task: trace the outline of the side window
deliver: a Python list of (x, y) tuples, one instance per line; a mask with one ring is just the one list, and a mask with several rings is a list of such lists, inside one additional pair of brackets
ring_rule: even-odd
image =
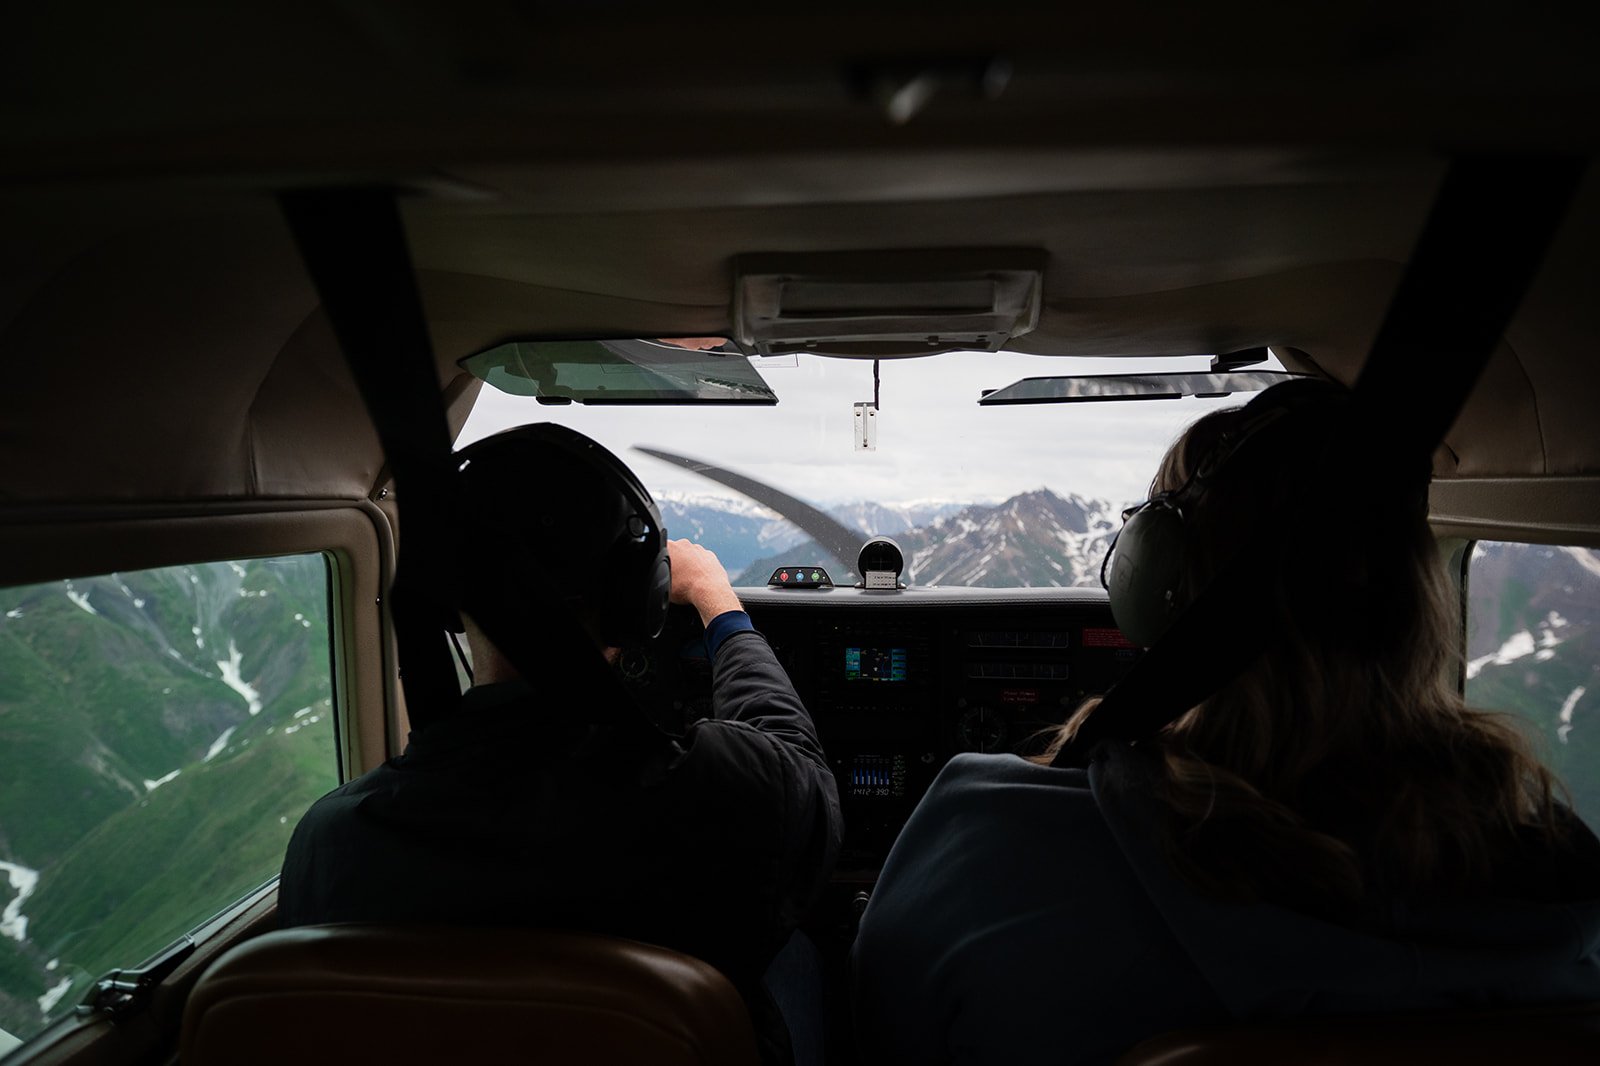
[(0, 590), (0, 1045), (28, 1038), (71, 1009), (97, 977), (114, 968), (134, 966), (276, 876), (290, 832), (311, 802), (338, 783), (338, 751), (332, 693), (328, 560), (314, 554), (125, 572)]
[(1600, 828), (1600, 550), (1482, 541), (1473, 546), (1468, 565), (1466, 700), (1472, 707), (1513, 712), (1525, 719), (1540, 754), (1568, 786), (1576, 810), (1593, 828)]

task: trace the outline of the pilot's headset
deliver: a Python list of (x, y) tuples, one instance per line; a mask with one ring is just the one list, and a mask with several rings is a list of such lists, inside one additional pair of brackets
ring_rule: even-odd
[(1286, 444), (1284, 431), (1292, 427), (1319, 430), (1327, 428), (1327, 418), (1304, 419), (1313, 412), (1339, 417), (1348, 409), (1349, 393), (1343, 386), (1317, 378), (1281, 383), (1261, 393), (1244, 406), (1238, 424), (1220, 436), (1208, 453), (1193, 464), (1187, 479), (1179, 488), (1157, 494), (1123, 514), (1124, 524), (1113, 540), (1102, 563), (1101, 582), (1108, 592), (1113, 616), (1124, 635), (1139, 646), (1152, 646), (1164, 634), (1198, 590), (1184, 587), (1192, 536), (1188, 521), (1201, 498), (1243, 467), (1253, 466), (1249, 458)]
[[(622, 461), (593, 439), (559, 424), (541, 423), (508, 430), (472, 444), (455, 455), (461, 479), (461, 497), (476, 527), (475, 536), (502, 538), (519, 552), (513, 561), (500, 556), (497, 563), (539, 568), (536, 581), (576, 612), (581, 608), (597, 629), (595, 635), (605, 646), (658, 636), (666, 619), (671, 581), (667, 537), (658, 508), (646, 488)], [(490, 558), (507, 545), (468, 544), (466, 550)]]

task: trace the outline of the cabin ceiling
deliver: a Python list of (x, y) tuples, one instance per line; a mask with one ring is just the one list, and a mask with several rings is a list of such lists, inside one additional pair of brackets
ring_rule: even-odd
[[(397, 185), (444, 386), (460, 358), (518, 333), (727, 331), (734, 257), (743, 253), (1015, 246), (1048, 253), (1041, 325), (1012, 348), (1065, 355), (1187, 354), (1268, 345), (1292, 347), (1335, 378), (1354, 380), (1452, 150), (1594, 152), (1599, 78), (1576, 33), (1503, 15), (1457, 15), (1355, 3), (1331, 17), (1242, 4), (1232, 19), (1175, 5), (1158, 20), (1119, 11), (1088, 19), (1003, 5), (983, 18), (874, 12), (670, 17), (628, 5), (345, 3), (146, 6), (83, 19), (41, 4), (0, 48), (0, 360), (0, 504), (366, 496), (383, 466), (375, 439), (272, 197), (281, 188), (360, 182)], [(1445, 477), (1600, 473), (1600, 375), (1593, 366), (1600, 190), (1591, 174), (1539, 279), (1457, 428), (1438, 472)], [(921, 71), (936, 88), (925, 110), (896, 126), (881, 100)], [(1001, 57), (1010, 81), (988, 101), (974, 79)]]

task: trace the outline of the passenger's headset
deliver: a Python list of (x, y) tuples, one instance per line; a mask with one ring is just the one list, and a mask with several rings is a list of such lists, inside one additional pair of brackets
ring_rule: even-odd
[[(518, 513), (560, 528), (560, 535), (551, 539), (581, 547), (593, 570), (575, 570), (570, 559), (549, 559), (551, 578), (566, 600), (581, 600), (597, 621), (601, 642), (612, 645), (658, 636), (666, 619), (671, 583), (667, 535), (658, 509), (648, 490), (622, 461), (595, 440), (560, 424), (541, 423), (508, 430), (472, 444), (455, 455), (463, 479), (494, 478), (494, 482), (464, 488), (463, 499), (469, 504), (479, 494), (523, 492), (523, 485), (544, 483), (553, 466), (562, 470), (564, 476), (588, 474), (617, 495), (617, 506), (606, 513), (572, 509), (572, 502), (552, 493), (547, 513), (536, 516), (535, 508), (519, 508), (513, 512), (489, 506), (481, 509), (495, 514)], [(541, 538), (526, 530), (507, 530), (504, 534), (533, 542)]]
[(1114, 537), (1102, 563), (1101, 582), (1108, 593), (1114, 620), (1127, 639), (1145, 648), (1155, 644), (1186, 606), (1184, 579), (1191, 535), (1186, 523), (1196, 504), (1238, 461), (1238, 457), (1264, 446), (1263, 438), (1278, 436), (1263, 431), (1311, 407), (1346, 406), (1349, 394), (1342, 386), (1316, 378), (1273, 386), (1246, 404), (1237, 426), (1222, 435), (1209, 452), (1195, 464), (1186, 481), (1176, 490), (1159, 493), (1123, 514), (1124, 524)]

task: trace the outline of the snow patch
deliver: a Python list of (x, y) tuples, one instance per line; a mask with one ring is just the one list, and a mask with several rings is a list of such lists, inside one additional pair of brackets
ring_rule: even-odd
[(1575, 547), (1563, 547), (1559, 549), (1571, 557), (1585, 570), (1591, 574), (1600, 577), (1600, 553), (1590, 549)]
[(173, 780), (181, 774), (181, 770), (176, 769), (156, 779), (144, 779), (143, 784), (147, 791), (152, 791)]
[(134, 606), (139, 609), (144, 608), (146, 600), (136, 597), (133, 600)]
[(735, 497), (710, 494), (667, 491), (655, 495), (655, 500), (664, 512), (675, 510), (681, 513), (688, 508), (698, 507), (730, 514), (767, 519), (778, 518), (777, 513), (743, 496)]
[(223, 682), (247, 700), (250, 715), (254, 716), (260, 713), (263, 705), (258, 690), (243, 680), (240, 668), (242, 661), (242, 654), (238, 649), (234, 640), (229, 640), (229, 659), (216, 661), (216, 665), (221, 672)]
[(98, 611), (90, 604), (87, 594), (77, 592), (69, 587), (65, 594), (72, 602), (83, 610), (92, 615), (98, 615)]
[(46, 971), (53, 972), (59, 967), (59, 958), (53, 958), (45, 964)]
[(0, 936), (10, 937), (20, 943), (25, 942), (28, 919), (21, 913), (22, 905), (33, 893), (37, 886), (39, 875), (37, 871), (15, 863), (0, 861), (0, 869), (6, 873), (11, 887), (17, 893), (0, 914)]
[(241, 578), (246, 576), (246, 572), (245, 568), (236, 562), (229, 562), (228, 564), (235, 574)]
[(1567, 743), (1567, 737), (1572, 728), (1572, 722), (1573, 712), (1577, 703), (1582, 699), (1586, 692), (1586, 686), (1578, 686), (1566, 698), (1559, 713), (1559, 719), (1562, 724), (1557, 729), (1558, 737), (1561, 743)]
[(213, 742), (203, 758), (203, 762), (209, 762), (224, 750), (237, 727), (235, 726), (227, 729)]
[(69, 977), (63, 977), (59, 983), (38, 998), (38, 1003), (41, 1015), (48, 1015), (55, 1007), (70, 988), (73, 980)]
[(312, 709), (309, 705), (295, 711), (292, 716), (294, 718), (301, 718), (311, 713)]
[(1507, 665), (1516, 660), (1536, 653), (1536, 643), (1531, 632), (1523, 631), (1515, 634), (1505, 642), (1497, 652), (1470, 661), (1467, 665), (1466, 672), (1468, 679), (1475, 678), (1486, 665)]

